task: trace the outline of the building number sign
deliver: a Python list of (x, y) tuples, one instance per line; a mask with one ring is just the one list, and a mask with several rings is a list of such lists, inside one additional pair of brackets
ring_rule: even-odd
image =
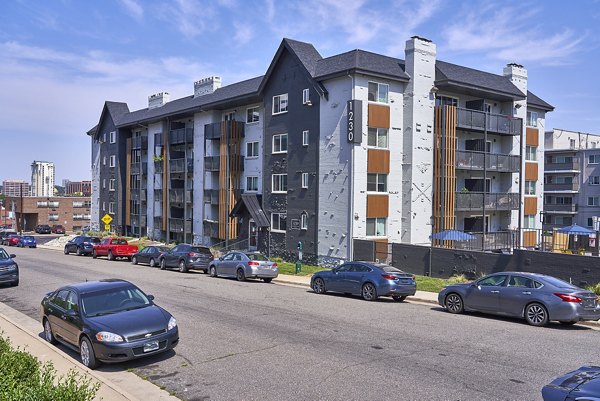
[(349, 143), (356, 143), (360, 144), (362, 139), (362, 101), (358, 100), (349, 100), (347, 103), (347, 139)]

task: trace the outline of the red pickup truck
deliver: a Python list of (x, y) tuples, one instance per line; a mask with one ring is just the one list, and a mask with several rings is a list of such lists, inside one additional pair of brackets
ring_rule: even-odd
[(126, 239), (122, 238), (109, 237), (102, 240), (100, 244), (94, 245), (91, 257), (96, 258), (99, 256), (107, 256), (108, 260), (114, 260), (117, 258), (127, 258), (129, 261), (133, 255), (138, 252), (138, 247), (134, 245), (129, 245)]

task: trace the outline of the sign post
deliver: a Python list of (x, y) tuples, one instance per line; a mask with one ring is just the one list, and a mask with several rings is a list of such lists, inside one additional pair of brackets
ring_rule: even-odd
[(298, 259), (296, 263), (295, 269), (295, 273), (297, 274), (301, 272), (302, 254), (302, 243), (303, 242), (299, 241), (297, 246), (298, 252)]

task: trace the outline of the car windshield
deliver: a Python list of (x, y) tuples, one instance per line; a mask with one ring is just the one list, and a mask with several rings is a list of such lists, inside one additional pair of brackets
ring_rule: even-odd
[(94, 244), (98, 244), (100, 243), (100, 239), (95, 237), (84, 237), (83, 240), (85, 242), (93, 243)]
[(32, 240), (35, 238), (31, 236), (23, 236), (22, 239), (27, 240)]
[(401, 270), (389, 265), (379, 264), (375, 264), (375, 266), (376, 266), (383, 270), (384, 272), (389, 273), (403, 273), (405, 272)]
[(549, 284), (559, 288), (570, 289), (578, 289), (580, 288), (567, 282), (554, 277), (548, 276), (544, 276), (543, 279), (545, 282)]
[(0, 248), (0, 260), (5, 260), (10, 259), (10, 257), (6, 251), (4, 249)]
[(84, 315), (91, 317), (105, 315), (135, 309), (143, 308), (149, 306), (151, 302), (142, 291), (135, 287), (127, 287), (84, 294), (82, 295), (81, 302)]
[(251, 260), (258, 261), (268, 261), (269, 259), (265, 256), (261, 254), (253, 253), (250, 253), (245, 255)]
[(160, 247), (155, 247), (161, 252), (166, 252), (170, 251), (170, 248), (162, 246), (158, 246)]

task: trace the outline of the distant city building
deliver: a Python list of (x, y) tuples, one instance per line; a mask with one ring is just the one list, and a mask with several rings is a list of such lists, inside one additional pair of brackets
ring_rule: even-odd
[[(25, 198), (15, 197), (7, 197), (6, 202), (10, 211), (14, 211), (15, 221), (15, 228), (19, 231), (33, 231), (38, 224), (59, 225), (63, 225), (67, 231), (77, 231), (90, 224), (91, 214), (91, 197), (51, 197), (43, 196), (41, 197), (29, 197)], [(1, 222), (6, 221), (2, 215)]]
[(53, 162), (35, 161), (31, 164), (32, 171), (31, 188), (31, 196), (45, 196), (49, 197), (54, 196), (55, 174), (55, 167)]
[(63, 180), (63, 185), (65, 189), (65, 196), (91, 196), (91, 181), (75, 181)]
[(3, 180), (3, 194), (7, 197), (16, 197), (21, 196), (21, 191), (23, 191), (23, 196), (30, 196), (30, 190), (29, 185), (26, 181), (18, 180)]

